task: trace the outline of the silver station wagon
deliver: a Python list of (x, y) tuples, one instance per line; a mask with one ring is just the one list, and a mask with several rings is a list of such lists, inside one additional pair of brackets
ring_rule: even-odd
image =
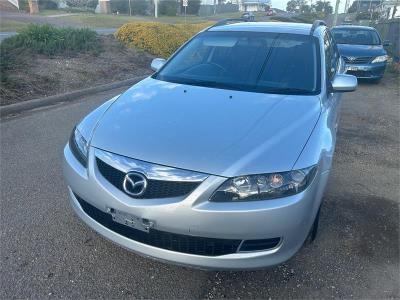
[(328, 29), (323, 22), (317, 21), (313, 24), (242, 22), (235, 20), (225, 20), (199, 33), (186, 43), (169, 60), (153, 59), (152, 66), (155, 73), (97, 108), (76, 125), (64, 150), (64, 172), (73, 208), (84, 222), (106, 238), (134, 252), (156, 259), (206, 269), (255, 269), (282, 263), (292, 257), (308, 239), (313, 240), (317, 231), (320, 208), (331, 167), (336, 140), (341, 93), (356, 90), (357, 80), (354, 76), (344, 74), (344, 63)]

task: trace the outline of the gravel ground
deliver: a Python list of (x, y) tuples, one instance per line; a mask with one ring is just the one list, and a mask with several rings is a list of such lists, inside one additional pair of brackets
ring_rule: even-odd
[(66, 189), (61, 173), (62, 149), (74, 124), (91, 109), (121, 90), (115, 90), (91, 96), (71, 104), (42, 109), (3, 120), (0, 125), (1, 141), (1, 220), (0, 235), (1, 279), (0, 298), (240, 298), (399, 298), (399, 121), (400, 117), (398, 80), (386, 78), (380, 85), (361, 84), (357, 92), (345, 95), (333, 169), (321, 213), (320, 233), (315, 242), (307, 245), (291, 260), (274, 268), (248, 272), (207, 272), (169, 265), (143, 258), (105, 240), (82, 223), (74, 214), (68, 203)]

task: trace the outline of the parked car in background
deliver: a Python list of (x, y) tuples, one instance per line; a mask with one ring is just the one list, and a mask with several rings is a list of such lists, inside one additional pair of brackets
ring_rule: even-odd
[(244, 12), (241, 17), (243, 17), (241, 18), (247, 21), (253, 21), (255, 20), (255, 16), (253, 12)]
[(384, 46), (388, 46), (390, 43), (383, 43), (379, 34), (373, 27), (359, 26), (352, 26), (345, 25), (333, 27), (331, 30), (338, 47), (340, 53), (346, 64), (346, 73), (357, 76), (359, 78), (371, 80), (375, 82), (379, 82), (383, 76), (385, 71), (388, 57)]
[(254, 269), (282, 263), (292, 257), (302, 246), (309, 236), (312, 241), (317, 233), (320, 208), (331, 168), (339, 119), (341, 95), (356, 89), (357, 77), (344, 74), (344, 66), (328, 28), (321, 21), (313, 24), (258, 22), (243, 22), (228, 24), (227, 20), (202, 31), (176, 52), (168, 61), (160, 58), (153, 60), (151, 66), (155, 73), (116, 97), (101, 105), (76, 125), (64, 150), (64, 174), (67, 181), (71, 204), (78, 215), (92, 228), (107, 238), (126, 248), (146, 256), (185, 265), (216, 269)]
[(269, 9), (266, 11), (266, 15), (268, 16), (272, 16), (276, 15), (276, 11), (273, 9)]

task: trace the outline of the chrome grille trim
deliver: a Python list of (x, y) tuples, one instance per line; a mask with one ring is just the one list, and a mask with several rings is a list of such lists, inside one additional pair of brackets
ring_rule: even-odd
[(207, 174), (181, 169), (160, 165), (126, 157), (109, 152), (96, 148), (95, 149), (95, 156), (111, 166), (125, 173), (132, 171), (139, 172), (145, 175), (148, 179), (153, 180), (165, 181), (186, 182), (201, 182), (205, 180), (209, 175)]
[(348, 57), (344, 56), (343, 58), (345, 62), (345, 63), (350, 64), (363, 64), (370, 63), (370, 61), (374, 58), (372, 57)]

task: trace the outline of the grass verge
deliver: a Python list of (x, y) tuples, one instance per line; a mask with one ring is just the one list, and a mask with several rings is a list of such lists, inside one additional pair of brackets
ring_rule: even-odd
[(4, 18), (0, 19), (0, 32), (12, 32), (20, 30), (26, 27), (27, 25), (27, 23), (13, 20), (3, 19)]

